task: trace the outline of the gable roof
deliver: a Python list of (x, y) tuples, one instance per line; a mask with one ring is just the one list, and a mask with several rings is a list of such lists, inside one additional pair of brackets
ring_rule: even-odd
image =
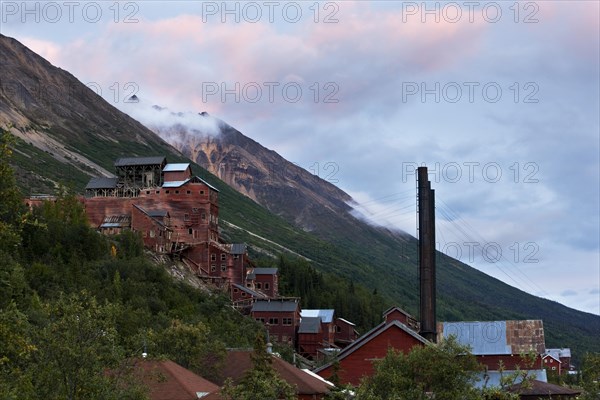
[(254, 268), (252, 272), (255, 275), (273, 275), (277, 274), (278, 270), (278, 268)]
[(92, 177), (84, 189), (106, 189), (117, 188), (118, 178), (102, 177)]
[[(359, 338), (340, 352), (337, 357), (337, 360), (340, 361), (359, 349), (373, 339), (389, 329), (400, 329), (414, 338), (424, 344), (429, 344), (430, 342), (415, 332), (404, 324), (396, 320), (388, 322), (383, 322)], [(317, 373), (331, 366), (334, 362), (330, 362), (312, 371)]]
[(245, 292), (253, 297), (258, 298), (268, 298), (265, 294), (255, 291), (242, 285), (233, 283), (232, 286), (244, 292)]
[(563, 395), (573, 396), (581, 394), (581, 391), (572, 389), (565, 387), (537, 380), (533, 380), (528, 386), (522, 388), (522, 383), (515, 384), (510, 386), (506, 389), (508, 392), (521, 394), (519, 395), (534, 396)]
[(545, 353), (547, 354), (542, 355), (542, 359), (548, 358), (548, 357), (553, 359), (559, 363), (563, 363), (560, 360), (560, 358), (555, 356), (555, 355), (549, 353)]
[(238, 243), (236, 244), (231, 244), (231, 247), (230, 254), (238, 255), (245, 254), (246, 252), (246, 248), (247, 248), (246, 244), (242, 243)]
[(190, 166), (190, 164), (188, 163), (169, 163), (164, 167), (162, 171), (165, 172), (183, 172), (187, 170)]
[(253, 304), (251, 312), (266, 312), (264, 311), (273, 312), (293, 312), (299, 309), (299, 304), (297, 300), (273, 300), (258, 300)]
[(210, 394), (218, 391), (220, 387), (169, 360), (140, 360), (135, 364), (136, 370), (135, 374), (139, 376), (144, 383), (149, 389), (149, 396), (151, 400), (194, 400), (207, 398)]
[(166, 157), (162, 156), (155, 156), (153, 157), (126, 157), (117, 159), (114, 164), (115, 167), (131, 166), (152, 165), (157, 165), (157, 164), (161, 165), (166, 162)]
[(570, 348), (547, 348), (546, 351), (547, 354), (551, 354), (554, 358), (570, 358), (571, 356), (571, 352)]
[[(272, 366), (281, 378), (296, 388), (297, 395), (315, 395), (328, 393), (332, 387), (321, 379), (316, 378), (310, 374), (275, 356), (272, 356)], [(246, 370), (252, 367), (252, 362), (251, 360), (252, 350), (230, 350), (227, 355), (222, 373), (223, 377), (231, 377), (235, 384), (242, 378)]]
[(318, 317), (302, 317), (298, 332), (299, 333), (319, 333), (321, 330), (321, 319)]
[(188, 183), (202, 183), (204, 184), (211, 189), (218, 192), (220, 191), (201, 178), (197, 176), (193, 176), (193, 177), (186, 179), (182, 181), (173, 181), (163, 182), (162, 188), (177, 188), (183, 186)]
[(321, 322), (325, 323), (329, 323), (333, 322), (333, 318), (335, 310), (333, 309), (303, 309), (301, 312), (301, 318), (310, 317), (316, 317), (320, 318)]
[(504, 355), (519, 354), (523, 352), (534, 351), (538, 354), (543, 354), (545, 350), (545, 342), (542, 320), (517, 320), (515, 321), (494, 321), (446, 322), (438, 324), (438, 337), (447, 338), (454, 334), (460, 344), (470, 346), (473, 355)]

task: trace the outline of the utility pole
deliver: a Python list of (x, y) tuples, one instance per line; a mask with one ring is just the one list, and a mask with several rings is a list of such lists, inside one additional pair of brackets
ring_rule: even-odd
[(418, 205), (419, 272), (420, 296), (420, 335), (432, 342), (436, 342), (437, 338), (436, 303), (435, 227), (435, 194), (428, 179), (428, 174), (427, 167), (419, 167), (417, 171)]

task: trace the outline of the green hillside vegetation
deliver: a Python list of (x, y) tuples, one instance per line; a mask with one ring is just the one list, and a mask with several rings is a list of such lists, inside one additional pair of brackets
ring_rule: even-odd
[[(153, 265), (144, 254), (140, 237), (130, 232), (111, 239), (104, 237), (90, 228), (81, 204), (76, 197), (67, 195), (31, 211), (24, 207), (7, 160), (11, 152), (8, 143), (10, 136), (3, 134), (0, 140), (0, 399), (41, 398), (56, 399), (142, 399), (146, 396), (127, 372), (127, 364), (145, 351), (152, 357), (167, 357), (209, 379), (218, 372), (227, 347), (250, 347), (256, 335), (262, 328), (256, 323), (228, 307), (229, 298), (204, 292), (172, 279), (163, 266)], [(106, 374), (108, 368), (117, 372)]]
[[(260, 238), (266, 238), (310, 260), (310, 265), (316, 270), (335, 278), (354, 282), (355, 287), (364, 286), (368, 292), (377, 291), (386, 305), (399, 304), (418, 318), (418, 288), (416, 239), (407, 235), (396, 234), (322, 210), (323, 222), (331, 234), (318, 236), (300, 229), (237, 192), (219, 179), (194, 163), (193, 171), (220, 190), (220, 217), (223, 237), (230, 242), (246, 242), (259, 254), (267, 252), (275, 256), (285, 252), (282, 248)], [(445, 255), (438, 254), (438, 321), (526, 319), (542, 319), (545, 325), (546, 341), (548, 347), (571, 347), (576, 361), (584, 351), (600, 351), (597, 335), (600, 330), (600, 317), (574, 310), (554, 302), (527, 294)], [(170, 162), (188, 161), (164, 142), (155, 142), (150, 145), (128, 146), (129, 150), (117, 146), (88, 148), (85, 152), (90, 159), (110, 171), (115, 158), (130, 156), (166, 155)], [(16, 159), (19, 176), (41, 176), (50, 177), (81, 193), (85, 184), (76, 174), (53, 175), (63, 164), (55, 160), (48, 160), (43, 164), (32, 161), (22, 167)], [(21, 186), (29, 193), (27, 180), (20, 179)], [(23, 149), (24, 144), (17, 144), (17, 150)], [(233, 228), (226, 223), (230, 223), (242, 229)], [(373, 316), (373, 322), (381, 316)]]

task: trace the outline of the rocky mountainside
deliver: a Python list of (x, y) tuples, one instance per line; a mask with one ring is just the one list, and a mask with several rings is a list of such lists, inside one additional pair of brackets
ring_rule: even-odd
[[(416, 239), (369, 225), (349, 215), (348, 195), (328, 183), (297, 167), (230, 127), (224, 126), (220, 135), (191, 137), (181, 136), (179, 148), (238, 188), (243, 195), (194, 162), (193, 171), (220, 190), (220, 219), (224, 235), (234, 241), (245, 241), (256, 251), (274, 255), (283, 251), (304, 256), (316, 268), (376, 290), (391, 303), (401, 305), (414, 312), (417, 307)], [(91, 175), (111, 174), (114, 160), (118, 157), (164, 155), (172, 162), (181, 162), (187, 158), (143, 125), (113, 107), (67, 72), (55, 67), (13, 39), (0, 35), (0, 127), (12, 126), (11, 131), (18, 138), (14, 150), (14, 162), (20, 187), (28, 194), (54, 191), (59, 183), (81, 192)], [(548, 347), (571, 347), (574, 352), (600, 351), (597, 334), (600, 330), (600, 317), (571, 309), (560, 304), (533, 296), (507, 285), (440, 253), (438, 281), (438, 319), (447, 321), (466, 320), (543, 319)], [(172, 134), (178, 130), (185, 134), (186, 127), (172, 125)]]
[[(249, 197), (274, 213), (283, 217), (306, 231), (321, 231), (323, 227), (322, 213), (330, 213), (337, 218), (351, 218), (348, 213), (352, 208), (347, 204), (353, 200), (347, 193), (325, 180), (286, 160), (277, 153), (264, 147), (226, 123), (215, 118), (219, 128), (218, 132), (207, 133), (188, 128), (184, 122), (169, 126), (153, 124), (148, 125), (152, 130), (192, 160), (224, 181), (239, 192)], [(204, 112), (185, 118), (213, 118)], [(163, 113), (167, 110), (155, 108), (156, 112)]]
[[(51, 191), (59, 181), (45, 174), (39, 174), (33, 166), (47, 163), (49, 168), (54, 169), (56, 160), (62, 167), (55, 170), (61, 179), (77, 179), (80, 185), (90, 175), (110, 175), (112, 160), (125, 154), (132, 155), (168, 150), (173, 155), (176, 151), (138, 122), (117, 110), (68, 72), (53, 66), (47, 61), (21, 44), (17, 40), (0, 35), (0, 126), (5, 128), (11, 126), (11, 132), (22, 140), (17, 147), (17, 154), (25, 162), (17, 164), (17, 172), (21, 180), (25, 180), (32, 191)], [(33, 167), (27, 169), (25, 164)]]

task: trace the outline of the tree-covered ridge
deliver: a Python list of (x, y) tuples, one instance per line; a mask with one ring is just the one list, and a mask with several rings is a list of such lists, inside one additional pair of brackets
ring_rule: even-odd
[(165, 356), (204, 376), (207, 370), (217, 373), (227, 347), (250, 347), (259, 328), (255, 322), (242, 316), (229, 307), (229, 300), (223, 296), (206, 294), (183, 283), (174, 281), (162, 266), (154, 265), (144, 257), (141, 238), (130, 232), (110, 240), (89, 228), (81, 203), (72, 195), (63, 195), (55, 202), (48, 202), (32, 211), (24, 207), (8, 163), (10, 156), (10, 136), (2, 131), (0, 144), (0, 399), (40, 398), (53, 399), (140, 399), (146, 396), (127, 373), (127, 360), (140, 356), (144, 350), (154, 357)]
[(378, 324), (382, 321), (382, 314), (390, 304), (374, 290), (370, 291), (364, 285), (356, 284), (353, 280), (341, 278), (330, 273), (319, 272), (310, 261), (285, 255), (281, 255), (276, 261), (270, 258), (261, 258), (256, 261), (259, 266), (278, 268), (279, 278), (279, 292), (282, 296), (293, 297), (301, 297), (301, 309), (335, 309), (335, 317), (341, 317), (355, 323), (359, 331), (364, 332)]

